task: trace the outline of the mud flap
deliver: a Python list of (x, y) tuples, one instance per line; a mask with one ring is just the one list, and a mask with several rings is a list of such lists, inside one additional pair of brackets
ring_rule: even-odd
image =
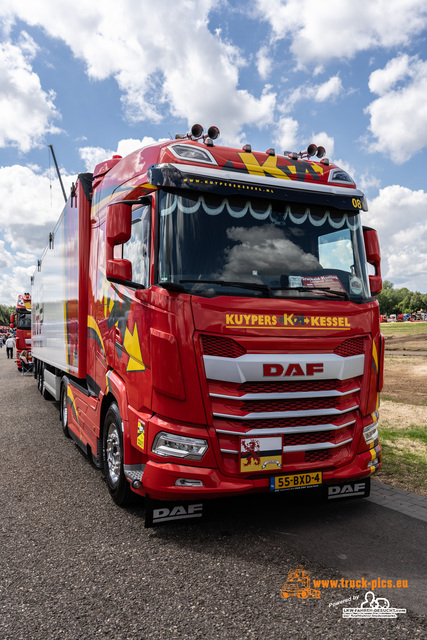
[(328, 500), (355, 498), (367, 498), (370, 494), (371, 478), (369, 477), (360, 480), (341, 483), (324, 485), (324, 498)]
[(150, 528), (159, 524), (192, 519), (200, 519), (203, 514), (203, 503), (199, 501), (184, 501), (180, 502), (172, 501), (164, 501), (154, 500), (147, 495), (145, 496), (145, 528)]

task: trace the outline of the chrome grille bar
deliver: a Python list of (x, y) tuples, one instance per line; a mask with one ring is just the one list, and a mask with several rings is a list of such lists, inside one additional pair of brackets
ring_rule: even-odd
[(260, 400), (269, 400), (315, 398), (334, 397), (342, 397), (360, 391), (361, 387), (355, 387), (344, 392), (336, 390), (319, 391), (313, 392), (308, 391), (302, 392), (296, 392), (260, 393), (249, 393), (239, 396), (214, 393), (209, 393), (210, 397), (217, 398), (221, 398), (227, 400), (241, 401)]
[(322, 431), (333, 431), (343, 429), (353, 424), (355, 424), (356, 420), (352, 420), (340, 425), (329, 424), (321, 425), (313, 425), (297, 427), (286, 427), (254, 429), (244, 432), (226, 429), (216, 428), (216, 432), (228, 435), (251, 437), (264, 435), (287, 434), (312, 433)]
[(335, 416), (341, 415), (358, 409), (360, 405), (355, 405), (342, 410), (333, 408), (293, 411), (265, 412), (253, 413), (249, 413), (245, 415), (225, 414), (213, 412), (213, 417), (221, 419), (242, 421), (253, 420), (276, 419), (283, 419), (290, 418), (322, 416), (328, 415)]

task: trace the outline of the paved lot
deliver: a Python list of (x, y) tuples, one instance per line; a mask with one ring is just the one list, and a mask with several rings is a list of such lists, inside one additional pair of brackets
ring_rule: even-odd
[[(330, 640), (378, 638), (395, 640), (425, 638), (424, 600), (426, 522), (369, 500), (325, 505), (275, 500), (271, 497), (225, 501), (211, 506), (202, 522), (163, 525), (153, 529), (144, 529), (144, 503), (127, 510), (116, 507), (109, 497), (102, 475), (61, 432), (56, 403), (43, 401), (31, 376), (21, 376), (2, 348), (0, 352), (0, 432), (3, 445), (0, 504), (1, 514), (0, 640), (142, 640), (146, 638), (164, 640), (247, 640), (296, 638)], [(388, 598), (392, 607), (408, 609), (395, 619), (343, 619), (343, 600), (362, 601), (367, 588), (322, 587), (320, 597), (282, 599), (280, 593), (290, 570), (302, 564), (313, 580), (346, 579), (408, 579), (408, 589), (375, 589), (376, 595)]]
[(373, 480), (372, 485), (371, 494), (368, 501), (375, 503), (400, 512), (422, 521), (427, 522), (427, 499), (426, 497), (411, 493), (405, 490), (398, 488)]

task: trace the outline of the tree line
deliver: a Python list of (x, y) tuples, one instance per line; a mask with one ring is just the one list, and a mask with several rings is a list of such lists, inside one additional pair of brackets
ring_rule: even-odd
[(10, 323), (10, 315), (15, 312), (15, 310), (13, 306), (9, 306), (3, 305), (0, 304), (0, 326), (5, 326), (9, 327)]
[(419, 292), (412, 292), (406, 288), (395, 289), (392, 282), (384, 280), (382, 292), (377, 297), (380, 307), (380, 313), (384, 315), (414, 313), (422, 310), (427, 312), (427, 294), (422, 294)]

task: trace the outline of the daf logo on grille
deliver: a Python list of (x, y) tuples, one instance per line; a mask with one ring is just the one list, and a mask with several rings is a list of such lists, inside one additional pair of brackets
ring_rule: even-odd
[(280, 364), (263, 364), (263, 377), (275, 377), (312, 376), (318, 373), (323, 373), (324, 369), (324, 363), (310, 363), (304, 364), (294, 363), (290, 363), (286, 369)]

